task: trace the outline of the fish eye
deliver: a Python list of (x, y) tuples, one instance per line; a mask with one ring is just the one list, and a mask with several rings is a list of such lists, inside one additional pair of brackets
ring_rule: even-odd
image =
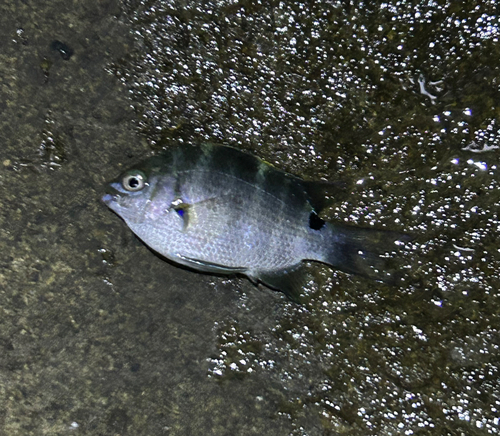
[(121, 182), (124, 189), (131, 192), (136, 192), (141, 190), (145, 187), (146, 183), (146, 177), (144, 173), (138, 170), (137, 170), (126, 173), (123, 177)]

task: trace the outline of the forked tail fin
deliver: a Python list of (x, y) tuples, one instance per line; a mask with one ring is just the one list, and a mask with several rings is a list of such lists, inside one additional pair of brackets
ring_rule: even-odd
[(386, 254), (396, 251), (398, 247), (398, 242), (403, 243), (411, 241), (413, 237), (404, 233), (366, 228), (360, 228), (327, 223), (327, 230), (330, 234), (330, 241), (324, 261), (335, 268), (345, 272), (352, 273), (388, 283), (394, 282), (396, 278), (389, 265), (390, 257)]

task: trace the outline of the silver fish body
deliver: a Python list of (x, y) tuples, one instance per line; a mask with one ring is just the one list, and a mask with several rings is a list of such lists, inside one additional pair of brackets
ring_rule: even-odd
[(409, 240), (408, 236), (400, 233), (351, 227), (325, 222), (317, 216), (325, 204), (325, 193), (332, 190), (333, 185), (325, 182), (308, 182), (276, 169), (258, 158), (230, 147), (207, 144), (200, 146), (182, 146), (148, 159), (127, 171), (110, 185), (103, 201), (126, 222), (129, 227), (146, 245), (172, 261), (203, 271), (224, 274), (241, 273), (272, 288), (284, 291), (292, 300), (299, 300), (303, 259), (326, 263), (343, 271), (356, 273), (379, 280), (391, 280), (384, 271), (385, 259), (379, 255), (396, 247), (394, 242)]

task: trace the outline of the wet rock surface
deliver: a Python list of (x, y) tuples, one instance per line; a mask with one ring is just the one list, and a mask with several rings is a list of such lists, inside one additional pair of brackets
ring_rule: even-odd
[[(272, 435), (499, 434), (499, 231), (499, 34), (495, 2), (429, 4), (334, 2), (108, 2), (4, 2), (0, 7), (0, 133), (0, 433), (11, 435), (115, 434), (126, 435)], [(249, 151), (275, 165), (307, 179), (343, 180), (347, 189), (322, 216), (326, 219), (407, 232), (416, 236), (397, 262), (406, 280), (395, 288), (312, 265), (303, 307), (244, 279), (198, 274), (165, 262), (142, 245), (116, 216), (99, 202), (106, 182), (137, 159), (157, 150), (192, 141), (222, 142)]]

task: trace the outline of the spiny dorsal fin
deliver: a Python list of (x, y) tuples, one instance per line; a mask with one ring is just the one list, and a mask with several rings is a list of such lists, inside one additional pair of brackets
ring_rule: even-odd
[(339, 181), (329, 182), (331, 181), (302, 181), (307, 196), (311, 205), (318, 214), (326, 207), (331, 204), (334, 200), (339, 201), (339, 196), (345, 193), (347, 185), (343, 182)]

